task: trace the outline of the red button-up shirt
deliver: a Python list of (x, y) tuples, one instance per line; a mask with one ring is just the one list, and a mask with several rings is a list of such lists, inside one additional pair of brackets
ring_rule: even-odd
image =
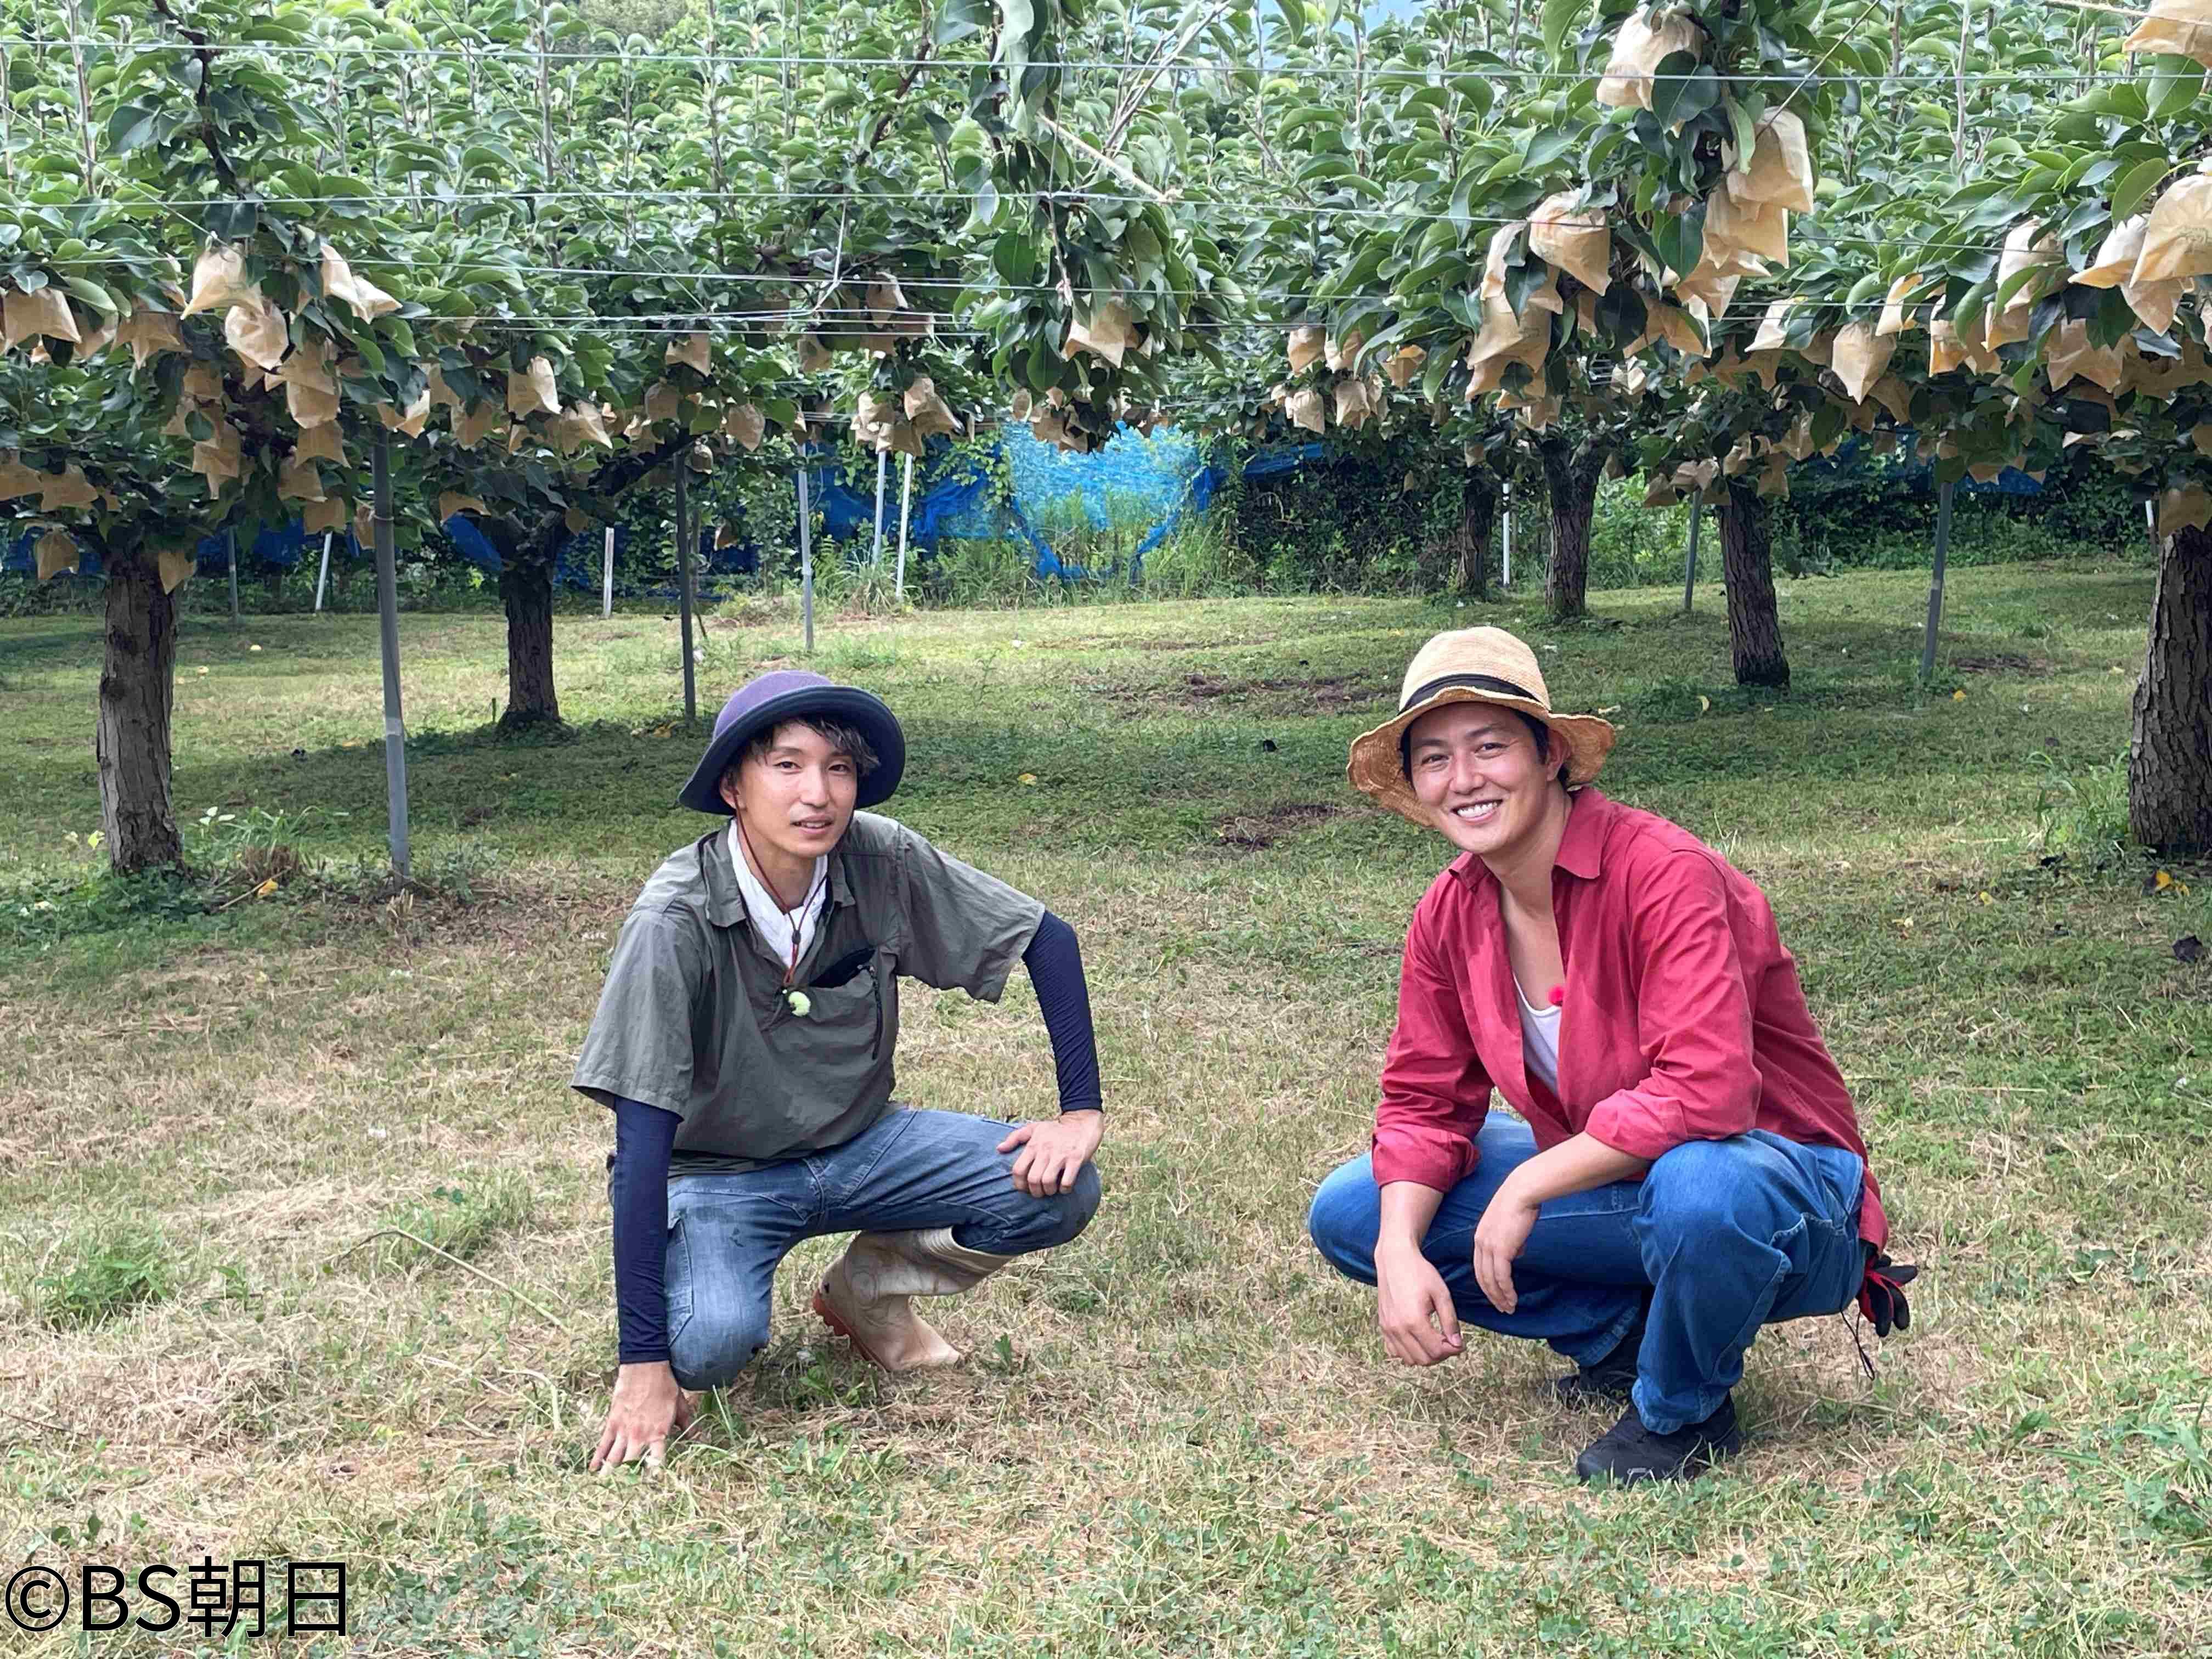
[[(1585, 788), (1575, 796), (1553, 872), (1553, 908), (1565, 972), (1557, 1092), (1525, 1071), (1520, 1017), (1495, 878), (1471, 853), (1442, 872), (1417, 906), (1404, 951), (1397, 1025), (1388, 1050), (1372, 1149), (1376, 1182), (1407, 1181), (1447, 1191), (1471, 1170), (1493, 1089), (1530, 1125), (1540, 1150), (1581, 1133), (1640, 1159), (1655, 1160), (1678, 1144), (1763, 1129), (1802, 1144), (1841, 1147), (1866, 1157), (1850, 1096), (1816, 1028), (1765, 897), (1753, 883), (1680, 827)], [(1878, 1246), (1886, 1241), (1887, 1222), (1869, 1171), (1859, 1216), (1861, 1236)]]

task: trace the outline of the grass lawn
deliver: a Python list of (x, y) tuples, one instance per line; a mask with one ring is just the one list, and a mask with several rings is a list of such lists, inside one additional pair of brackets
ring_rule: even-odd
[[(603, 1113), (564, 1086), (623, 909), (653, 863), (702, 827), (671, 802), (702, 741), (682, 727), (675, 624), (657, 613), (560, 619), (557, 672), (573, 742), (499, 745), (484, 734), (505, 663), (496, 617), (402, 617), (420, 866), (471, 896), (354, 897), (344, 864), (380, 848), (385, 811), (373, 617), (192, 619), (179, 654), (176, 798), (198, 857), (230, 868), (229, 908), (91, 879), (97, 624), (84, 617), (0, 623), (0, 1439), (8, 1567), (292, 1558), (350, 1563), (350, 1651), (389, 1654), (1717, 1654), (2202, 1653), (2212, 1646), (2212, 963), (2178, 961), (2175, 939), (2212, 933), (2212, 877), (2100, 855), (2151, 594), (2147, 568), (2087, 562), (1957, 572), (1938, 685), (1913, 686), (1925, 577), (1876, 574), (1784, 582), (1794, 691), (1736, 690), (1717, 589), (1595, 595), (1600, 624), (1550, 629), (1533, 607), (1300, 599), (951, 613), (831, 622), (815, 663), (884, 692), (907, 721), (913, 758), (892, 811), (948, 848), (1044, 897), (1083, 937), (1107, 1079), (1106, 1203), (1077, 1245), (1004, 1273), (939, 1322), (975, 1357), (956, 1373), (884, 1381), (805, 1312), (832, 1240), (802, 1247), (779, 1277), (775, 1341), (657, 1480), (582, 1474), (613, 1370)], [(1723, 1473), (1683, 1490), (1595, 1493), (1568, 1467), (1610, 1418), (1551, 1403), (1546, 1351), (1475, 1334), (1460, 1361), (1419, 1374), (1385, 1367), (1368, 1294), (1327, 1273), (1302, 1232), (1313, 1186), (1365, 1140), (1406, 917), (1448, 849), (1349, 792), (1342, 763), (1430, 630), (1497, 619), (1537, 643), (1560, 707), (1609, 708), (1626, 729), (1603, 787), (1684, 822), (1765, 885), (1861, 1112), (1916, 1285), (1914, 1328), (1861, 1365), (1845, 1320), (1798, 1322), (1759, 1338), (1738, 1402), (1754, 1443)], [(1053, 1063), (1025, 978), (995, 1007), (910, 991), (900, 1091), (915, 1103), (1016, 1117), (1050, 1108)], [(712, 622), (702, 703), (799, 649), (791, 629)], [(339, 872), (253, 896), (274, 842)], [(135, 1630), (86, 1640), (101, 1655), (188, 1650)], [(482, 1277), (380, 1228), (434, 1240)], [(11, 1650), (77, 1652), (60, 1631)]]

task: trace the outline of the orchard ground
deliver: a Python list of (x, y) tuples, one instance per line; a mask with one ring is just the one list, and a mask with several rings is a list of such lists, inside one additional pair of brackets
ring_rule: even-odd
[[(826, 1336), (805, 1304), (833, 1240), (803, 1247), (779, 1277), (775, 1342), (655, 1480), (580, 1472), (612, 1376), (604, 1114), (564, 1086), (623, 910), (654, 861), (703, 827), (671, 803), (701, 744), (681, 723), (675, 624), (657, 613), (560, 619), (556, 658), (573, 742), (500, 745), (483, 729), (502, 689), (496, 617), (403, 617), (416, 848), (439, 890), (386, 901), (363, 873), (381, 850), (383, 768), (373, 618), (191, 619), (178, 656), (176, 801), (212, 886), (94, 879), (95, 623), (82, 617), (0, 623), (0, 1529), (13, 1562), (346, 1559), (355, 1651), (384, 1654), (1364, 1653), (2185, 1653), (2212, 1644), (2211, 963), (2179, 960), (2176, 939), (2212, 933), (2212, 878), (2110, 852), (2151, 572), (2088, 561), (1957, 572), (1937, 685), (1913, 684), (1925, 577), (1870, 574), (1783, 584), (1794, 691), (1736, 691), (1717, 589), (1595, 595), (1601, 623), (1553, 629), (1534, 606), (1299, 599), (933, 613), (826, 623), (814, 665), (881, 690), (908, 721), (913, 752), (896, 814), (1069, 916), (1084, 940), (1109, 1091), (1104, 1207), (1081, 1241), (939, 1309), (973, 1360), (956, 1373), (885, 1381)], [(1765, 884), (1861, 1110), (1906, 1258), (1924, 1263), (1911, 1334), (1879, 1346), (1870, 1382), (1841, 1317), (1763, 1334), (1739, 1397), (1753, 1445), (1721, 1474), (1680, 1490), (1598, 1494), (1571, 1483), (1571, 1457), (1607, 1419), (1552, 1403), (1545, 1351), (1478, 1337), (1460, 1362), (1417, 1375), (1384, 1364), (1368, 1296), (1323, 1270), (1301, 1227), (1315, 1182), (1364, 1143), (1406, 918), (1446, 849), (1348, 792), (1342, 761), (1430, 630), (1499, 620), (1536, 642), (1561, 707), (1607, 709), (1626, 729), (1603, 787), (1686, 823)], [(1012, 1117), (1050, 1109), (1053, 1065), (1025, 980), (997, 1007), (912, 992), (900, 1076), (913, 1103)], [(702, 709), (759, 665), (799, 660), (795, 629), (730, 618), (705, 628)], [(97, 1652), (179, 1651), (170, 1639), (118, 1632)], [(75, 1652), (58, 1632), (16, 1651)]]

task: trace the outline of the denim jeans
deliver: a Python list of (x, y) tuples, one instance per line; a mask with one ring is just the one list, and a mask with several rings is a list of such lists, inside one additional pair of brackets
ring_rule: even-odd
[[(1632, 1400), (1641, 1419), (1655, 1432), (1669, 1432), (1709, 1416), (1741, 1376), (1743, 1356), (1761, 1324), (1842, 1311), (1857, 1293), (1866, 1258), (1856, 1227), (1864, 1164), (1846, 1150), (1798, 1145), (1765, 1131), (1677, 1146), (1654, 1162), (1643, 1181), (1613, 1183), (1543, 1203), (1513, 1273), (1518, 1305), (1511, 1315), (1494, 1309), (1472, 1271), (1472, 1237), (1484, 1210), (1507, 1176), (1536, 1151), (1528, 1126), (1493, 1112), (1477, 1137), (1479, 1163), (1443, 1199), (1421, 1249), (1443, 1278), (1462, 1322), (1508, 1335), (1541, 1340), (1580, 1364), (1603, 1359), (1627, 1333), (1647, 1291), (1652, 1297)], [(1346, 1277), (1373, 1285), (1381, 1200), (1368, 1158), (1341, 1166), (1322, 1182), (1311, 1205), (1308, 1231), (1324, 1257)]]
[(1014, 1154), (994, 1150), (1015, 1126), (969, 1115), (894, 1107), (867, 1130), (835, 1148), (740, 1174), (688, 1176), (670, 1183), (665, 1277), (672, 1364), (678, 1382), (695, 1390), (728, 1383), (768, 1342), (774, 1271), (799, 1240), (831, 1233), (951, 1228), (956, 1243), (991, 1255), (1017, 1255), (1064, 1244), (1081, 1232), (1096, 1210), (1101, 1191), (1096, 1168), (1086, 1163), (1071, 1191), (1042, 1199), (1023, 1194), (1011, 1182)]

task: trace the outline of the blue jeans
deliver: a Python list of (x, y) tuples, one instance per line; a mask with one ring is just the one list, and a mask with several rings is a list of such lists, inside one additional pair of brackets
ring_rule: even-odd
[(688, 1176), (670, 1183), (665, 1274), (671, 1360), (678, 1382), (691, 1390), (720, 1387), (732, 1380), (768, 1342), (774, 1269), (802, 1239), (833, 1233), (951, 1228), (957, 1244), (994, 1255), (1017, 1255), (1065, 1244), (1081, 1232), (1096, 1210), (1101, 1190), (1096, 1168), (1086, 1163), (1072, 1190), (1047, 1198), (1030, 1197), (1013, 1187), (1010, 1173), (1017, 1153), (1000, 1154), (994, 1148), (1015, 1126), (969, 1115), (894, 1107), (867, 1130), (835, 1148), (740, 1174)]
[[(1678, 1146), (1655, 1161), (1643, 1181), (1613, 1183), (1543, 1203), (1513, 1273), (1518, 1306), (1510, 1315), (1495, 1310), (1472, 1271), (1472, 1239), (1481, 1214), (1508, 1175), (1537, 1150), (1528, 1126), (1494, 1112), (1477, 1135), (1478, 1165), (1445, 1195), (1421, 1248), (1444, 1279), (1461, 1321), (1508, 1335), (1542, 1340), (1577, 1364), (1593, 1364), (1610, 1353), (1629, 1330), (1647, 1292), (1652, 1297), (1632, 1400), (1646, 1427), (1666, 1433), (1708, 1417), (1741, 1376), (1743, 1355), (1761, 1324), (1837, 1312), (1850, 1305), (1863, 1279), (1864, 1255), (1856, 1225), (1864, 1164), (1843, 1149), (1801, 1146), (1765, 1131)], [(1368, 1158), (1341, 1166), (1325, 1180), (1312, 1201), (1308, 1231), (1324, 1258), (1346, 1276), (1372, 1286), (1381, 1201)]]

